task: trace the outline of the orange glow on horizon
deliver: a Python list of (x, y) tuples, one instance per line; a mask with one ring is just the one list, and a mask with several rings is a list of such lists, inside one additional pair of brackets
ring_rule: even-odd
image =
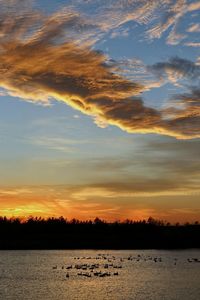
[(88, 187), (82, 190), (58, 187), (38, 186), (40, 187), (16, 187), (0, 189), (0, 199), (1, 203), (0, 212), (0, 216), (26, 218), (31, 216), (45, 218), (54, 217), (58, 218), (62, 216), (67, 219), (92, 220), (97, 217), (106, 221), (114, 221), (118, 220), (122, 221), (128, 219), (139, 221), (140, 220), (147, 220), (150, 216), (156, 219), (165, 220), (174, 223), (194, 222), (200, 220), (200, 212), (198, 208), (198, 195), (193, 195), (193, 199), (186, 195), (184, 199), (184, 207), (179, 199), (183, 200), (183, 196), (177, 195), (171, 196), (161, 196), (152, 194), (152, 196), (141, 196), (137, 197), (132, 194), (128, 195), (127, 192), (115, 193), (108, 190), (92, 189)]

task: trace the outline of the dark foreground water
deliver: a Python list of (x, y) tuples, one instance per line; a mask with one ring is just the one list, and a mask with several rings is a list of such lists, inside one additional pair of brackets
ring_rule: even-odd
[(0, 251), (0, 299), (27, 300), (32, 299), (36, 300), (77, 299), (85, 299), (90, 300), (101, 299), (126, 300), (133, 299), (152, 300), (162, 299), (170, 300), (174, 299), (187, 300), (191, 299), (196, 300), (200, 299), (200, 250), (168, 251), (149, 250), (115, 251), (95, 251), (91, 250), (73, 251)]

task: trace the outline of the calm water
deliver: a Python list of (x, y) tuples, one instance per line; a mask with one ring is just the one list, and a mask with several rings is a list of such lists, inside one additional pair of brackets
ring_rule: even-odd
[[(200, 250), (172, 251), (141, 250), (127, 251), (100, 251), (86, 250), (84, 251), (0, 251), (0, 299), (28, 300), (45, 299), (52, 300), (61, 299), (102, 299), (125, 300), (134, 299), (141, 300), (174, 299), (187, 300), (191, 299), (196, 300), (200, 299), (200, 263), (191, 260), (194, 258), (200, 259)], [(93, 274), (99, 272), (98, 274), (110, 274), (110, 276), (101, 277)], [(82, 267), (84, 269), (87, 263), (87, 270), (77, 269)], [(72, 269), (67, 270), (65, 269), (72, 265)], [(65, 278), (68, 272), (70, 278)], [(77, 274), (87, 274), (89, 277)], [(94, 263), (97, 267), (92, 270)], [(118, 272), (118, 276), (113, 274)]]

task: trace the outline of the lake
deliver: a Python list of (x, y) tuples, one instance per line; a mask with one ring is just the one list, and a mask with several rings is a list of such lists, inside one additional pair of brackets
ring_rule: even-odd
[(27, 300), (45, 300), (70, 299), (105, 300), (109, 299), (118, 300), (131, 300), (135, 299), (140, 300), (173, 300), (196, 300), (200, 299), (200, 250), (167, 251), (165, 250), (118, 250), (114, 251), (100, 250), (69, 250), (29, 251), (0, 251), (0, 299)]

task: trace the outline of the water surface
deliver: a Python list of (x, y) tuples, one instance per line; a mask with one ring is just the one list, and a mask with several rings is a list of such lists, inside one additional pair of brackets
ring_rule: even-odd
[[(105, 299), (122, 300), (131, 300), (135, 299), (140, 300), (173, 300), (177, 299), (184, 300), (196, 300), (200, 299), (200, 263), (192, 259), (200, 259), (200, 250), (168, 251), (149, 250), (105, 251), (82, 250), (46, 251), (0, 251), (0, 299), (41, 300), (73, 299), (101, 300)], [(109, 276), (101, 277), (93, 274), (95, 272), (111, 274)], [(85, 265), (87, 265), (87, 270), (77, 269)], [(93, 270), (89, 267), (95, 264), (97, 268)], [(90, 277), (84, 276), (85, 273), (89, 274)], [(65, 268), (73, 266), (71, 270)], [(113, 274), (118, 272), (118, 276)], [(68, 279), (65, 274), (69, 275)]]

